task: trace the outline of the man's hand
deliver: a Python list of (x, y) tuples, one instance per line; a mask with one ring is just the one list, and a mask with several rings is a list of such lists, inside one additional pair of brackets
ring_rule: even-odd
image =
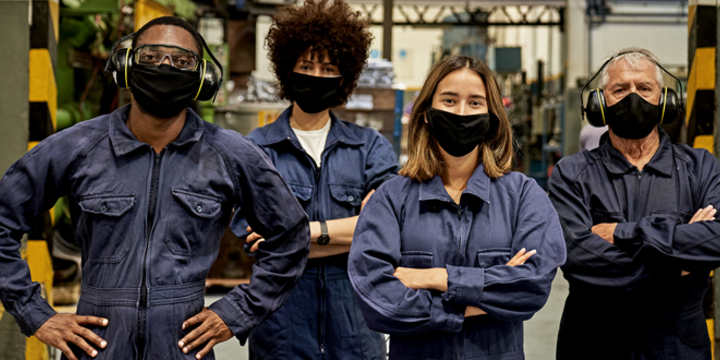
[(261, 242), (265, 241), (265, 240), (262, 235), (260, 235), (252, 231), (252, 229), (249, 225), (245, 230), (251, 234), (246, 237), (246, 243), (250, 244), (254, 242), (256, 242), (251, 246), (250, 253), (253, 253), (257, 251)]
[(101, 338), (86, 327), (87, 325), (98, 326), (107, 326), (109, 320), (93, 316), (81, 316), (73, 314), (68, 314), (60, 313), (53, 316), (44, 323), (34, 334), (41, 342), (59, 349), (70, 360), (78, 360), (72, 351), (69, 346), (70, 343), (74, 344), (82, 350), (92, 357), (96, 357), (99, 352), (85, 341), (88, 340), (102, 349), (107, 346), (106, 341)]
[(469, 317), (482, 315), (486, 315), (487, 313), (481, 309), (477, 307), (473, 306), (467, 306), (465, 312), (464, 317)]
[(591, 228), (592, 233), (596, 234), (612, 244), (614, 244), (614, 232), (617, 226), (617, 223), (603, 223), (596, 225)]
[(715, 220), (714, 214), (715, 215), (717, 211), (717, 210), (712, 207), (714, 206), (710, 205), (709, 204), (706, 208), (702, 208), (697, 211), (689, 222), (689, 224), (691, 224), (695, 222), (704, 221), (710, 221)]
[(211, 351), (214, 346), (233, 337), (233, 334), (220, 317), (214, 312), (206, 308), (200, 313), (183, 322), (183, 330), (199, 324), (199, 326), (186, 335), (178, 344), (184, 354), (206, 343), (204, 348), (196, 354), (196, 358), (201, 359)]

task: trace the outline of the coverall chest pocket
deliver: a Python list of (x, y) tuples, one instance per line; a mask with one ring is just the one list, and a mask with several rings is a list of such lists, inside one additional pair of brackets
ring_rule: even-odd
[(693, 216), (693, 214), (684, 213), (684, 212), (660, 211), (653, 211), (651, 216), (656, 216), (660, 217), (667, 218), (674, 220), (676, 224), (680, 225), (681, 224), (689, 224), (689, 223)]
[(433, 252), (415, 251), (407, 251), (401, 253), (401, 256), (399, 265), (400, 267), (415, 268), (433, 268)]
[(312, 195), (313, 187), (312, 185), (288, 181), (288, 184), (296, 197), (303, 207), (305, 207), (307, 203), (310, 199)]
[(82, 196), (78, 204), (82, 211), (78, 220), (78, 239), (85, 243), (88, 249), (88, 262), (93, 263), (119, 263), (126, 257), (129, 251), (129, 245), (134, 227), (135, 215), (133, 209), (135, 202), (135, 194), (99, 194)]
[(359, 214), (363, 198), (363, 189), (361, 186), (346, 184), (329, 184), (330, 192), (333, 200), (332, 214), (333, 218), (341, 218), (353, 216)]
[[(173, 189), (172, 194), (175, 201), (172, 206), (172, 221), (167, 227), (167, 233), (165, 238), (165, 242), (172, 253), (176, 255), (187, 256), (196, 254), (205, 248), (217, 219), (221, 212), (221, 203), (220, 199), (210, 195), (199, 194), (185, 190), (177, 189)], [(206, 249), (210, 250), (209, 245)]]
[(592, 210), (591, 213), (593, 222), (593, 226), (598, 224), (605, 223), (615, 223), (626, 222), (623, 213), (619, 212), (612, 212), (604, 210)]
[(487, 268), (492, 266), (501, 265), (506, 265), (511, 258), (512, 253), (511, 248), (490, 248), (486, 249), (478, 250), (477, 255), (477, 267)]

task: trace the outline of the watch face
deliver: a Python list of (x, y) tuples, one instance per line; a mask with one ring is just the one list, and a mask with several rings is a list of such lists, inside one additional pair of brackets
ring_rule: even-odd
[(326, 245), (328, 244), (330, 240), (329, 236), (325, 235), (321, 235), (317, 240), (318, 245)]

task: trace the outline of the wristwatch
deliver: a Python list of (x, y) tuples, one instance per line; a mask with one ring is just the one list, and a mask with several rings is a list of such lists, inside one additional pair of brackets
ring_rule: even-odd
[(328, 230), (327, 225), (325, 221), (319, 221), (321, 228), (321, 236), (317, 238), (317, 241), (318, 245), (323, 246), (327, 245), (330, 241), (330, 238), (328, 234)]

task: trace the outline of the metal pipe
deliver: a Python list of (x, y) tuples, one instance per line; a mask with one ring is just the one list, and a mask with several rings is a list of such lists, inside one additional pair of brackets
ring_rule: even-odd
[(393, 12), (394, 0), (383, 0), (383, 42), (383, 57), (388, 60), (392, 62), (392, 29), (394, 24), (393, 21)]

